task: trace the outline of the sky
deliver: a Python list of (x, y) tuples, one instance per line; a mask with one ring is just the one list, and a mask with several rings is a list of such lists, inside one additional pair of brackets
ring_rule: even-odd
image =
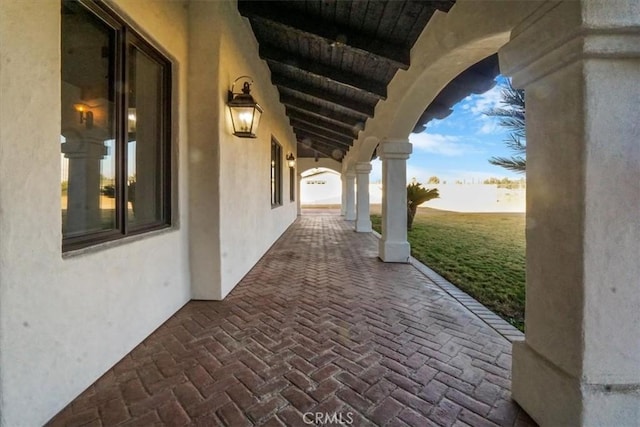
[[(491, 177), (519, 179), (524, 176), (490, 164), (487, 160), (494, 156), (505, 156), (510, 157), (512, 153), (505, 147), (504, 140), (508, 139), (508, 134), (498, 123), (498, 119), (482, 114), (492, 108), (501, 106), (501, 88), (498, 84), (484, 94), (468, 96), (453, 107), (453, 114), (442, 120), (432, 120), (427, 125), (424, 133), (410, 135), (410, 141), (413, 145), (413, 152), (407, 162), (407, 178), (408, 182), (415, 178), (424, 185), (431, 176), (437, 176), (441, 180), (453, 183), (457, 180), (465, 182), (478, 182)], [(378, 182), (381, 178), (381, 161), (377, 159), (372, 162), (371, 182)], [(498, 83), (505, 82), (505, 77), (499, 76), (495, 79)]]

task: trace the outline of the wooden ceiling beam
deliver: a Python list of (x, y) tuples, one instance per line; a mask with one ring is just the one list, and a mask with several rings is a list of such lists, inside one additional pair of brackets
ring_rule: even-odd
[(368, 117), (373, 117), (375, 108), (375, 105), (371, 105), (351, 100), (319, 88), (315, 86), (292, 79), (276, 73), (272, 73), (272, 83), (278, 87), (305, 94), (314, 98), (337, 105), (338, 106)]
[(349, 149), (351, 146), (351, 144), (343, 142), (330, 138), (315, 134), (311, 132), (298, 128), (294, 127), (293, 130), (296, 135), (301, 138), (309, 138), (310, 140), (324, 143), (335, 148)]
[(277, 28), (281, 31), (290, 31), (296, 33), (301, 37), (312, 38), (332, 47), (349, 49), (355, 53), (367, 55), (373, 55), (380, 60), (386, 61), (396, 68), (408, 69), (410, 62), (410, 47), (377, 39), (332, 22), (326, 22), (316, 16), (309, 16), (287, 10), (272, 3), (266, 4), (262, 2), (243, 2), (238, 2), (238, 9), (242, 15), (259, 24), (266, 25)]
[(352, 125), (311, 112), (305, 110), (297, 109), (294, 107), (286, 107), (286, 113), (289, 118), (313, 124), (339, 133), (355, 137), (357, 137), (359, 129), (358, 125)]
[(304, 147), (308, 149), (318, 151), (330, 158), (336, 159), (333, 155), (334, 150), (339, 150), (342, 152), (342, 156), (335, 160), (341, 161), (342, 157), (345, 155), (348, 149), (341, 147), (337, 147), (333, 146), (314, 140), (310, 146), (301, 139), (298, 139), (298, 144), (300, 144)]
[(357, 90), (365, 92), (380, 99), (386, 99), (387, 95), (387, 88), (386, 84), (378, 81), (372, 80), (366, 77), (348, 72), (316, 62), (316, 61), (301, 57), (267, 44), (260, 44), (259, 51), (261, 57), (269, 62), (280, 64), (282, 66), (303, 71), (321, 78), (324, 78), (336, 84), (348, 87)]
[(315, 152), (318, 152), (329, 158), (333, 158), (332, 153), (332, 151), (336, 148), (322, 145), (319, 144), (314, 147), (309, 147), (300, 139), (296, 142), (301, 145), (305, 148), (309, 150), (311, 150)]
[(351, 128), (347, 129), (341, 127), (335, 126), (331, 123), (317, 120), (312, 117), (305, 116), (296, 114), (292, 115), (288, 114), (289, 118), (292, 123), (294, 122), (307, 125), (318, 129), (331, 134), (336, 135), (347, 138), (350, 140), (353, 140), (357, 138), (357, 133), (352, 130)]
[(352, 145), (353, 143), (354, 137), (336, 133), (328, 130), (324, 128), (316, 126), (312, 124), (291, 118), (290, 120), (292, 127), (296, 128), (324, 137), (330, 138), (335, 140), (344, 142), (346, 144)]
[(328, 118), (334, 121), (341, 122), (351, 126), (363, 125), (364, 121), (359, 118), (327, 109), (323, 109), (323, 107), (319, 105), (305, 101), (295, 97), (281, 93), (280, 96), (280, 100), (284, 105), (308, 112), (310, 114)]
[(293, 130), (296, 135), (316, 141), (323, 142), (331, 145), (337, 148), (349, 149), (352, 145), (350, 143), (330, 138), (302, 128), (293, 126)]

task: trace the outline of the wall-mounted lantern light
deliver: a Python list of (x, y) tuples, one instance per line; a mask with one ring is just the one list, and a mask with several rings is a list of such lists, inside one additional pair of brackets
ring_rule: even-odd
[(289, 168), (294, 168), (295, 166), (295, 158), (293, 154), (294, 153), (289, 153), (286, 157), (286, 159), (288, 163)]
[(90, 110), (88, 105), (82, 103), (78, 103), (74, 105), (75, 110), (79, 112), (80, 123), (85, 125), (86, 129), (91, 129), (93, 126), (93, 114)]
[[(256, 135), (260, 119), (263, 112), (262, 108), (258, 105), (250, 94), (250, 87), (253, 82), (249, 76), (241, 76), (235, 80), (230, 91), (228, 93), (228, 106), (231, 114), (233, 129), (233, 134), (239, 137), (246, 138), (256, 138)], [(233, 91), (236, 83), (241, 79), (245, 79), (241, 93), (236, 93)]]

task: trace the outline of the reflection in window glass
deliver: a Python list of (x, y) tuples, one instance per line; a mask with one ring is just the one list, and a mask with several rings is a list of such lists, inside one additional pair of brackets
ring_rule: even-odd
[(282, 204), (282, 148), (276, 140), (272, 138), (271, 145), (271, 203), (272, 207), (283, 205)]
[(134, 46), (130, 46), (129, 49), (128, 140), (127, 180), (128, 184), (128, 221), (133, 227), (159, 221), (162, 217), (162, 176), (161, 172), (162, 152), (161, 135), (162, 116), (161, 100), (163, 88), (162, 66)]
[(62, 71), (61, 104), (62, 108), (61, 147), (61, 189), (62, 231), (65, 238), (108, 230), (116, 229), (115, 201), (113, 194), (115, 186), (115, 156), (112, 143), (115, 137), (114, 114), (114, 93), (113, 77), (114, 64), (111, 56), (106, 54), (114, 44), (115, 31), (76, 3), (64, 2), (62, 13)]
[(62, 0), (62, 24), (61, 39), (62, 59), (61, 194), (63, 250), (70, 250), (170, 225), (170, 152), (169, 148), (170, 120), (171, 64), (167, 59), (129, 27), (102, 2), (82, 2)]

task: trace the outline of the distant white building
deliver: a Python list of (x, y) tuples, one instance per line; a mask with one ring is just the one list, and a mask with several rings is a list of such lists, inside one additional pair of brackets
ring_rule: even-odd
[(526, 212), (526, 192), (525, 188), (517, 189), (498, 188), (498, 184), (425, 184), (425, 188), (438, 188), (440, 197), (425, 203), (422, 206), (438, 209), (459, 212)]
[[(435, 188), (439, 190), (440, 198), (426, 202), (422, 206), (438, 209), (459, 212), (525, 212), (526, 206), (525, 188), (515, 189), (499, 188), (497, 184), (425, 184), (425, 188)], [(323, 168), (316, 168), (303, 173), (300, 185), (301, 203), (305, 205), (339, 205), (341, 201), (341, 176), (334, 171)], [(382, 200), (382, 184), (373, 182), (369, 187), (370, 204), (380, 204)]]
[(303, 205), (339, 205), (341, 202), (341, 177), (337, 172), (323, 168), (319, 168), (309, 170), (302, 174), (300, 185), (300, 200)]

